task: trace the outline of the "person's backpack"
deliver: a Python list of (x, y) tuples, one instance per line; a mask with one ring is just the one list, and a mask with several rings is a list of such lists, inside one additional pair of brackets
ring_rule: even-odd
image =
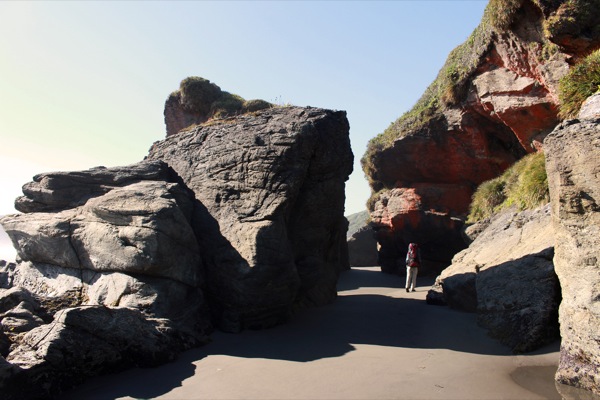
[(418, 255), (417, 244), (413, 243), (410, 243), (409, 246), (406, 261), (406, 265), (410, 267), (418, 267), (419, 265)]

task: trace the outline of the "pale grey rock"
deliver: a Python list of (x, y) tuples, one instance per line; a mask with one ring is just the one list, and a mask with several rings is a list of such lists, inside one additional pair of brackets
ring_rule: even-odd
[(16, 214), (0, 218), (0, 222), (10, 238), (21, 260), (60, 265), (72, 268), (79, 268), (79, 262), (78, 257), (71, 243), (71, 220), (77, 215), (77, 210), (68, 210), (56, 213)]
[(337, 276), (341, 270), (348, 267), (346, 238), (347, 222), (343, 215), (344, 183), (351, 171), (353, 158), (348, 137), (349, 128), (345, 113), (312, 108), (285, 107), (271, 109), (183, 131), (153, 145), (147, 159), (164, 161), (177, 173), (199, 201), (194, 218), (194, 228), (206, 260), (207, 292), (211, 299), (211, 309), (222, 330), (235, 331), (248, 327), (266, 327), (285, 321), (294, 307), (324, 304), (335, 299)]
[(103, 167), (98, 167), (83, 171), (42, 173), (34, 176), (32, 181), (23, 186), (24, 195), (15, 200), (15, 208), (19, 211), (26, 213), (31, 212), (40, 212), (57, 211), (82, 205), (89, 199), (105, 194), (114, 188), (145, 180), (169, 181), (172, 177), (172, 173), (163, 163), (143, 161), (129, 166), (107, 168)]
[[(28, 260), (20, 263), (13, 273), (12, 279), (14, 287), (20, 287), (32, 293), (37, 293), (44, 297), (58, 299), (56, 298), (70, 297), (74, 296), (80, 299), (83, 286), (83, 282), (87, 280), (91, 272), (49, 264), (28, 262)], [(73, 300), (78, 304), (83, 300)]]
[(136, 273), (173, 279), (194, 286), (201, 285), (201, 262), (198, 245), (190, 223), (193, 205), (192, 199), (178, 184), (154, 181), (145, 181), (117, 188), (101, 196), (88, 200), (84, 206), (56, 213), (34, 213), (10, 215), (0, 219), (1, 223), (13, 242), (21, 260), (44, 264), (49, 264), (76, 269)]
[(113, 272), (100, 272), (88, 270), (79, 270), (48, 264), (22, 262), (14, 273), (14, 284), (32, 293), (41, 293), (40, 300), (45, 309), (52, 314), (63, 308), (84, 305), (99, 305), (111, 307), (123, 307), (137, 309), (152, 317), (169, 319), (177, 327), (195, 340), (202, 341), (212, 329), (209, 312), (201, 289), (174, 280), (140, 275), (133, 276), (125, 273)]
[(193, 286), (199, 286), (201, 282), (201, 262), (198, 245), (190, 223), (193, 204), (185, 191), (177, 184), (152, 181), (146, 181), (115, 189), (106, 195), (89, 200), (81, 209), (80, 214), (71, 221), (72, 231), (71, 241), (78, 255), (81, 268), (97, 271), (111, 271), (162, 277), (172, 279)]
[(7, 262), (4, 260), (0, 260), (0, 289), (10, 289), (13, 285), (13, 274), (16, 267), (16, 264), (12, 262)]
[(582, 105), (578, 115), (579, 120), (589, 120), (600, 119), (600, 93), (596, 93), (588, 98)]
[(545, 140), (546, 166), (550, 191), (553, 224), (556, 236), (556, 251), (554, 259), (557, 274), (561, 284), (563, 300), (560, 307), (561, 353), (556, 379), (562, 383), (586, 389), (600, 395), (600, 336), (599, 332), (600, 320), (600, 180), (600, 125), (597, 120), (570, 120), (558, 126)]
[[(447, 304), (451, 307), (477, 313), (479, 323), (489, 329), (490, 334), (509, 346), (515, 352), (528, 352), (558, 338), (557, 311), (560, 300), (560, 290), (552, 261), (554, 238), (550, 214), (550, 205), (518, 213), (510, 211), (493, 216), (488, 225), (467, 248), (455, 256), (451, 265), (442, 272), (428, 297), (429, 304)], [(440, 287), (443, 291), (443, 299), (440, 298)]]

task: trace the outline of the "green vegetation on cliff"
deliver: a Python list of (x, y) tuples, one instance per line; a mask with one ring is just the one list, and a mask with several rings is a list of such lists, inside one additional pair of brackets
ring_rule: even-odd
[(545, 167), (545, 158), (542, 152), (530, 154), (521, 159), (499, 177), (482, 183), (473, 195), (468, 222), (474, 222), (484, 219), (501, 210), (514, 206), (519, 210), (532, 209), (549, 201), (548, 185)]
[(577, 116), (582, 104), (587, 98), (600, 90), (600, 50), (596, 50), (572, 68), (566, 76), (561, 79), (559, 87), (560, 107), (560, 116), (563, 118), (573, 118)]
[(486, 8), (480, 24), (465, 42), (452, 51), (435, 79), (412, 108), (389, 126), (384, 132), (371, 139), (361, 160), (362, 167), (373, 191), (384, 189), (377, 179), (378, 172), (375, 159), (378, 153), (392, 146), (396, 139), (404, 137), (425, 127), (427, 123), (436, 118), (440, 118), (444, 110), (463, 101), (465, 98), (469, 82), (482, 58), (491, 47), (494, 37), (508, 30), (525, 4), (536, 8), (543, 17), (543, 31), (541, 57), (547, 58), (557, 51), (559, 45), (564, 43), (566, 39), (581, 36), (597, 41), (600, 37), (600, 12), (600, 0), (490, 0)]
[(448, 106), (457, 104), (464, 98), (469, 79), (477, 67), (482, 57), (488, 50), (491, 44), (494, 33), (508, 28), (521, 5), (524, 0), (490, 0), (487, 6), (480, 24), (463, 44), (455, 48), (450, 54), (435, 80), (427, 89), (411, 110), (407, 112), (389, 126), (385, 131), (374, 138), (368, 144), (366, 153), (361, 160), (362, 168), (369, 179), (377, 172), (372, 160), (376, 153), (392, 145), (395, 139), (405, 136), (423, 127), (428, 121), (437, 116)]

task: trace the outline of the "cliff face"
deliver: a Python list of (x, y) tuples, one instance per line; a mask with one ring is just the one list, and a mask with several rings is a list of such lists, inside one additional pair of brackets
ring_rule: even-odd
[[(570, 2), (525, 1), (505, 3), (517, 5), (511, 12), (511, 21), (495, 28), (490, 15), (501, 2), (491, 1), (482, 24), (467, 42), (453, 53), (438, 78), (410, 114), (398, 120), (383, 134), (372, 140), (362, 162), (375, 194), (371, 201), (371, 216), (379, 231), (382, 270), (394, 272), (402, 264), (408, 241), (422, 242), (424, 257), (434, 253), (437, 260), (430, 260), (425, 266), (439, 273), (439, 266), (448, 265), (452, 256), (464, 246), (460, 237), (461, 221), (466, 216), (473, 192), (481, 182), (496, 177), (525, 154), (539, 150), (545, 136), (557, 125), (558, 81), (568, 70), (570, 61), (599, 46), (598, 13), (588, 9), (590, 15), (580, 16), (580, 23), (588, 27), (585, 33), (561, 23), (560, 15), (576, 13), (569, 8)], [(468, 71), (461, 70), (461, 63), (468, 64), (465, 60), (471, 61)], [(444, 89), (445, 82), (454, 82)], [(471, 59), (463, 55), (468, 51)]]
[(556, 233), (556, 252), (554, 263), (563, 293), (563, 300), (560, 306), (561, 356), (556, 378), (559, 382), (584, 388), (600, 394), (600, 349), (598, 345), (598, 334), (600, 323), (600, 184), (599, 180), (600, 164), (600, 95), (596, 95), (589, 100), (589, 107), (582, 110), (578, 120), (567, 121), (560, 125), (546, 138), (546, 168), (548, 173), (552, 208), (553, 225)]

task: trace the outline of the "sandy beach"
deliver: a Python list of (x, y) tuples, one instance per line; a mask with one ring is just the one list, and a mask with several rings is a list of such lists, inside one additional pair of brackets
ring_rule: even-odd
[[(173, 363), (152, 369), (136, 369), (113, 375), (96, 378), (64, 395), (66, 399), (316, 399), (561, 399), (553, 378), (558, 361), (559, 342), (530, 354), (514, 355), (505, 347), (487, 336), (485, 331), (476, 325), (475, 315), (425, 304), (425, 296), (432, 282), (430, 278), (419, 279), (417, 292), (407, 294), (401, 277), (382, 274), (378, 267), (355, 269), (342, 273), (339, 283), (339, 297), (333, 304), (299, 313), (288, 324), (264, 331), (246, 331), (240, 334), (213, 333), (211, 344), (184, 353)], [(572, 390), (559, 384), (561, 392)]]

